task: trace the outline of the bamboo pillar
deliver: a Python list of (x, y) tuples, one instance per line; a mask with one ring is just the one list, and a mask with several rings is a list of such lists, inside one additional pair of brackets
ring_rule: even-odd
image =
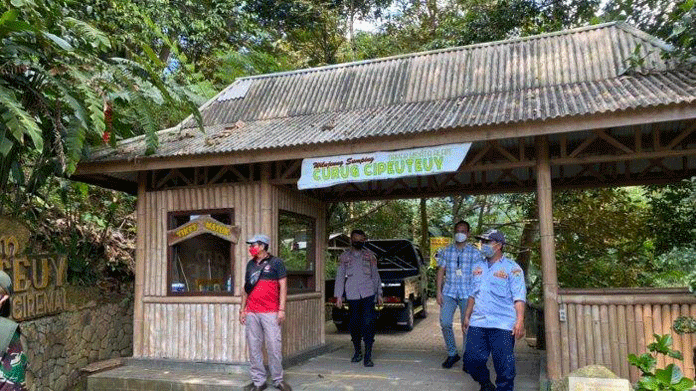
[(143, 294), (145, 273), (145, 262), (147, 261), (145, 255), (145, 236), (148, 226), (145, 221), (145, 213), (146, 211), (145, 200), (147, 173), (142, 171), (138, 173), (138, 188), (136, 225), (137, 229), (136, 245), (135, 286), (134, 305), (133, 328), (133, 357), (142, 357), (143, 321)]
[(561, 379), (560, 324), (558, 316), (559, 308), (557, 299), (558, 293), (557, 268), (556, 263), (552, 208), (552, 196), (551, 175), (548, 140), (545, 136), (536, 136), (537, 161), (536, 165), (537, 185), (537, 199), (540, 229), (541, 251), (541, 256), (543, 279), (545, 333), (547, 352), (547, 374), (550, 379), (554, 380)]
[(261, 226), (259, 231), (268, 235), (271, 239), (271, 244), (269, 247), (269, 251), (275, 254), (278, 252), (277, 236), (277, 232), (272, 232), (273, 222), (272, 197), (272, 186), (270, 182), (271, 178), (271, 167), (269, 163), (264, 163), (261, 168)]

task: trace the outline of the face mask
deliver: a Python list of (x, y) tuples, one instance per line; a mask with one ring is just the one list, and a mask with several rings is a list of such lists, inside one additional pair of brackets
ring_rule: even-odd
[(455, 242), (460, 243), (466, 242), (467, 236), (465, 233), (455, 233), (454, 238), (455, 238)]
[(358, 250), (362, 249), (364, 245), (364, 242), (360, 241), (354, 241), (356, 242), (352, 242), (352, 247)]
[(494, 250), (491, 244), (483, 244), (481, 248), (482, 254), (487, 258), (492, 258), (494, 255)]
[(258, 254), (260, 250), (259, 249), (258, 247), (250, 247), (249, 250), (250, 255), (255, 258)]

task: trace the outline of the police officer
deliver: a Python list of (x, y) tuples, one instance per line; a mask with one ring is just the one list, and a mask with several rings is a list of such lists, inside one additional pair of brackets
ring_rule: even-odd
[[(486, 260), (475, 265), (473, 269), (473, 288), (468, 301), (463, 327), (468, 328), (464, 361), (464, 368), (481, 386), (480, 391), (513, 391), (515, 371), (514, 342), (524, 336), (524, 316), (526, 297), (526, 291), (524, 273), (517, 263), (505, 257), (502, 252), (505, 241), (504, 235), (496, 230), (491, 230), (478, 237), (482, 243), (482, 252)], [(489, 370), (486, 365), (489, 355), (491, 355), (496, 373), (496, 386), (491, 383)]]
[[(356, 229), (351, 232), (351, 249), (346, 251), (340, 256), (334, 290), (337, 307), (342, 308), (344, 291), (349, 305), (349, 326), (354, 349), (354, 354), (350, 362), (359, 362), (362, 358), (365, 368), (374, 366), (371, 356), (374, 339), (376, 314), (375, 307), (375, 298), (380, 305), (383, 303), (381, 282), (374, 253), (364, 248), (366, 236), (362, 230)], [(361, 346), (363, 340), (365, 345), (365, 353), (363, 358)]]

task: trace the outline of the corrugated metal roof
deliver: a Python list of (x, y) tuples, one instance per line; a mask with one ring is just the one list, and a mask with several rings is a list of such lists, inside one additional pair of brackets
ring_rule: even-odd
[[(212, 153), (313, 144), (378, 136), (415, 133), (447, 128), (509, 123), (606, 112), (643, 107), (696, 101), (696, 73), (692, 70), (672, 70), (659, 55), (670, 47), (659, 40), (623, 23), (609, 23), (601, 25), (530, 37), (361, 62), (244, 78), (235, 82), (201, 108), (207, 134), (186, 128), (196, 126), (190, 118), (178, 128), (160, 132), (160, 148), (154, 156), (169, 156)], [(132, 159), (144, 154), (144, 140), (140, 137), (121, 142), (116, 149), (102, 149), (92, 154), (90, 161)], [(630, 74), (624, 74), (628, 60), (637, 46), (644, 65)]]

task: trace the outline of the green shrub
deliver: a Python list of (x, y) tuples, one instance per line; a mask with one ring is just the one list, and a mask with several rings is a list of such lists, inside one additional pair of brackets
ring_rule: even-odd
[(642, 375), (635, 388), (636, 391), (651, 391), (655, 390), (676, 391), (685, 391), (691, 389), (695, 383), (692, 380), (684, 376), (680, 368), (674, 364), (670, 364), (662, 369), (656, 369), (657, 360), (653, 354), (662, 354), (678, 360), (683, 360), (681, 352), (671, 349), (673, 340), (670, 334), (662, 335), (654, 334), (655, 342), (648, 345), (648, 350), (652, 353), (645, 353), (639, 356), (633, 354), (629, 354), (628, 359), (629, 363), (637, 368), (641, 371)]

